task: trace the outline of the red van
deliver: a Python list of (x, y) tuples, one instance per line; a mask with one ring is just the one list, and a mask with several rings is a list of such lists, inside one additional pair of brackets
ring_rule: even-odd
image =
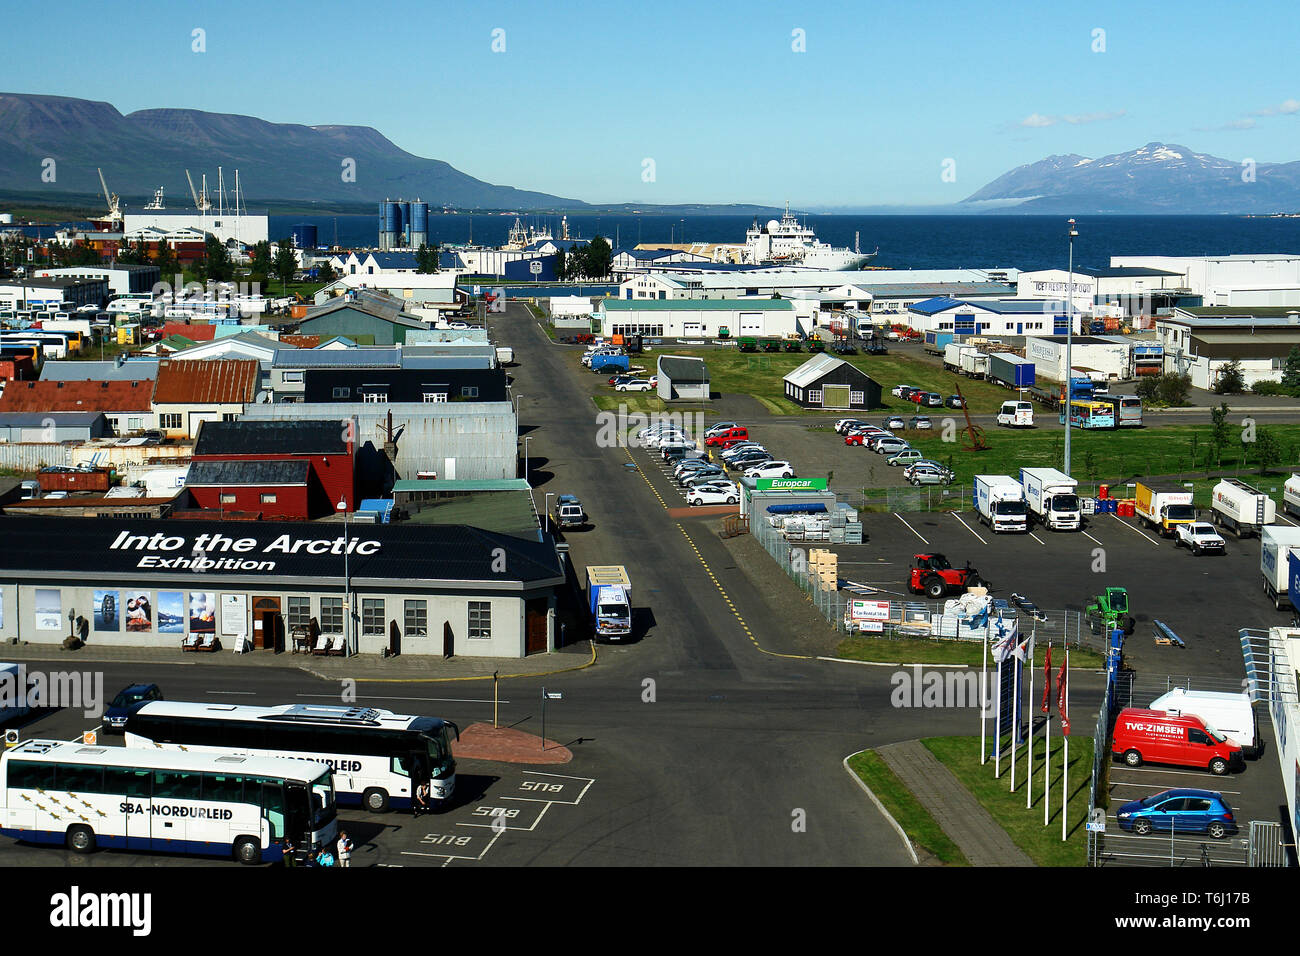
[(1205, 768), (1217, 775), (1244, 768), (1244, 755), (1240, 746), (1230, 741), (1206, 725), (1199, 717), (1189, 714), (1175, 716), (1161, 711), (1138, 708), (1126, 708), (1117, 716), (1112, 749), (1113, 757), (1122, 759), (1128, 766), (1137, 767), (1145, 761)]
[(738, 442), (748, 440), (747, 428), (743, 426), (736, 426), (708, 437), (705, 443), (709, 446), (720, 446), (726, 449)]

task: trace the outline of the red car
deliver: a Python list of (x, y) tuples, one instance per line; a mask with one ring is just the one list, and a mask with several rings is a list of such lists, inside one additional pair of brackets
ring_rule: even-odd
[(719, 446), (725, 449), (739, 442), (749, 440), (747, 428), (743, 426), (736, 426), (717, 433), (708, 437), (705, 443), (709, 446)]

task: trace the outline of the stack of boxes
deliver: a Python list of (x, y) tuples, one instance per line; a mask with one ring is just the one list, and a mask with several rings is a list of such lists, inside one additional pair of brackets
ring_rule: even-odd
[(838, 558), (835, 553), (827, 549), (811, 549), (809, 554), (810, 566), (810, 578), (820, 590), (838, 590)]

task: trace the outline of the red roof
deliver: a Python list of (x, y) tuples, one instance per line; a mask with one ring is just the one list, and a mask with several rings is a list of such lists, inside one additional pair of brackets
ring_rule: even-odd
[(254, 401), (260, 378), (260, 363), (255, 360), (185, 360), (161, 359), (153, 398), (154, 404), (248, 404)]
[(17, 381), (9, 383), (0, 397), (0, 412), (28, 412), (99, 411), (111, 413), (150, 411), (154, 383), (149, 380), (131, 380), (127, 381)]
[(180, 335), (196, 342), (202, 342), (213, 341), (215, 337), (216, 326), (211, 324), (193, 324), (182, 322), (167, 322), (162, 328), (160, 338), (165, 338), (170, 335)]
[(279, 339), (280, 344), (289, 347), (308, 349), (315, 349), (321, 342), (323, 336), (320, 335), (282, 334)]

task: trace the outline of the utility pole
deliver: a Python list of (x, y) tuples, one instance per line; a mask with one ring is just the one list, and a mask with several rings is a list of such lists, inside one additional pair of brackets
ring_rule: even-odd
[(1074, 219), (1070, 219), (1068, 223), (1069, 273), (1067, 319), (1066, 366), (1064, 399), (1065, 409), (1064, 454), (1064, 472), (1069, 476), (1071, 464), (1071, 427), (1070, 414), (1072, 406), (1072, 337), (1074, 321), (1074, 310), (1073, 295), (1074, 291), (1073, 274), (1073, 239), (1078, 236)]

